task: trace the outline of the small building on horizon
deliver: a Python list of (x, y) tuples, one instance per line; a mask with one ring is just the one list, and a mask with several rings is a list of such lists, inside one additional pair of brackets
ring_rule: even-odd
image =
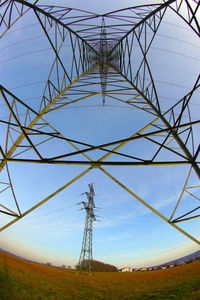
[(133, 268), (131, 267), (126, 267), (118, 270), (120, 271), (118, 272), (132, 272), (133, 270)]

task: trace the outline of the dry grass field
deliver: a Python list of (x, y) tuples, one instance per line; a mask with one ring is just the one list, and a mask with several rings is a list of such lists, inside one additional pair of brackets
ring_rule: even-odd
[(170, 269), (144, 272), (122, 273), (96, 273), (91, 276), (84, 274), (77, 274), (76, 271), (53, 267), (30, 262), (14, 257), (3, 252), (0, 252), (0, 300), (36, 300), (43, 299), (90, 300), (96, 300), (100, 299), (105, 300), (132, 300), (136, 299), (140, 300), (159, 299), (193, 299), (200, 300), (200, 260), (183, 266)]

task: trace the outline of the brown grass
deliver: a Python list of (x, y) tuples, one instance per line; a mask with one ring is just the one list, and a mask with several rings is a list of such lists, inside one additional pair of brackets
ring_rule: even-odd
[(14, 257), (3, 252), (0, 252), (0, 298), (3, 300), (23, 300), (53, 299), (86, 300), (95, 299), (112, 300), (157, 299), (200, 299), (200, 260), (193, 263), (171, 269), (144, 272), (122, 273), (96, 273), (91, 276), (85, 273), (79, 274), (75, 271), (38, 264), (30, 262)]

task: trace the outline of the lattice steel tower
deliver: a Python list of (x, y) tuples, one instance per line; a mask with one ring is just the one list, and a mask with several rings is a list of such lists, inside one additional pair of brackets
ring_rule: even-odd
[(89, 186), (90, 191), (85, 193), (87, 195), (88, 201), (89, 202), (85, 202), (83, 201), (82, 203), (86, 212), (85, 224), (81, 251), (79, 260), (78, 265), (78, 269), (87, 271), (91, 272), (93, 269), (93, 262), (92, 245), (93, 227), (93, 223), (96, 219), (94, 212), (95, 205), (94, 198), (95, 195), (94, 190), (92, 182)]
[[(49, 61), (49, 68), (46, 73), (41, 72), (41, 62), (39, 67), (26, 72), (20, 68), (24, 59), (35, 53), (35, 62), (44, 49), (37, 48), (37, 44), (27, 35), (33, 49), (28, 48), (26, 53), (22, 52), (26, 49), (20, 46), (21, 40), (14, 44), (20, 47), (14, 56), (15, 62), (20, 56), (22, 61), (16, 66), (21, 70), (20, 76), (16, 76), (16, 84), (26, 88), (25, 79), (34, 77), (39, 89), (20, 91), (13, 88), (5, 82), (7, 75), (13, 75), (15, 71), (15, 63), (4, 69), (7, 73), (0, 85), (0, 104), (2, 115), (0, 122), (1, 139), (0, 144), (0, 191), (0, 212), (6, 220), (1, 226), (0, 231), (15, 223), (84, 176), (93, 171), (110, 180), (141, 204), (159, 217), (172, 228), (177, 230), (200, 246), (197, 232), (191, 233), (187, 226), (188, 222), (197, 222), (199, 212), (200, 146), (199, 138), (200, 124), (198, 111), (199, 107), (200, 73), (196, 69), (193, 79), (184, 78), (180, 83), (181, 92), (175, 90), (175, 69), (170, 55), (176, 55), (174, 61), (182, 67), (181, 75), (185, 70), (184, 59), (189, 59), (188, 52), (183, 46), (179, 52), (175, 48), (168, 48), (169, 40), (162, 45), (156, 40), (163, 37), (170, 38), (171, 44), (176, 40), (172, 35), (172, 28), (168, 33), (165, 26), (162, 34), (157, 33), (163, 25), (168, 26), (164, 19), (173, 15), (177, 22), (177, 27), (186, 26), (190, 39), (186, 46), (200, 38), (200, 24), (199, 20), (200, 2), (195, 0), (163, 0), (158, 3), (134, 6), (100, 14), (82, 10), (50, 5), (40, 5), (40, 1), (6, 0), (0, 2), (0, 37), (6, 40), (8, 32), (25, 19), (25, 24), (19, 28), (21, 33), (26, 26), (28, 20), (37, 25), (41, 36), (51, 51), (51, 55), (44, 56), (45, 64)], [(23, 201), (19, 203), (12, 180), (12, 168), (22, 164), (46, 165), (65, 165), (67, 171), (75, 165), (80, 166), (79, 173), (48, 196), (23, 208)], [(92, 139), (88, 139), (87, 132), (73, 136), (73, 126), (67, 117), (57, 121), (64, 110), (88, 101), (92, 105), (107, 108), (109, 101), (113, 106), (131, 109), (131, 122), (126, 123), (120, 114), (117, 120), (118, 130), (113, 126), (109, 133), (98, 135), (97, 128), (93, 128), (94, 132)], [(173, 167), (179, 174), (171, 184), (177, 191), (173, 196), (173, 205), (163, 212), (161, 200), (165, 204), (167, 198), (164, 192), (157, 199), (157, 204), (153, 203), (151, 197), (143, 199), (137, 186), (124, 182), (118, 176), (122, 167), (134, 170), (133, 178), (139, 169), (141, 173), (141, 182), (145, 182), (145, 189), (149, 184), (149, 176), (155, 184), (159, 181), (155, 169), (162, 169), (163, 177), (166, 173), (170, 179), (172, 172), (166, 170)], [(90, 188), (88, 203), (83, 204), (86, 211), (86, 224), (82, 252), (80, 260), (91, 259), (92, 225), (94, 220), (93, 207), (93, 193)], [(83, 129), (79, 114), (75, 119), (79, 131)], [(199, 62), (199, 57), (196, 53), (195, 64), (189, 70), (190, 74)], [(166, 78), (172, 81), (169, 88), (163, 88)], [(10, 192), (9, 202), (3, 198), (4, 193)], [(3, 67), (10, 61), (7, 57), (1, 61)], [(159, 62), (165, 63), (163, 74), (163, 79)], [(147, 167), (154, 169), (150, 176), (146, 173)], [(28, 101), (27, 96), (34, 97), (35, 101)], [(115, 135), (123, 128), (122, 135)], [(185, 197), (191, 199), (183, 204)], [(156, 189), (163, 189), (160, 184)], [(181, 182), (177, 185), (178, 176)], [(164, 55), (159, 56), (157, 50)], [(105, 123), (102, 116), (101, 124)], [(31, 61), (27, 59), (24, 65)], [(38, 79), (39, 74), (43, 80)], [(167, 186), (166, 190), (172, 190)]]

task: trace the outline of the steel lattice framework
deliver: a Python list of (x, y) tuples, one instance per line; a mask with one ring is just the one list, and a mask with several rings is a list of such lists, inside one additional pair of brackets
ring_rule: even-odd
[(92, 182), (89, 186), (90, 191), (86, 193), (88, 200), (88, 202), (82, 201), (80, 204), (84, 205), (82, 209), (85, 209), (86, 213), (85, 224), (83, 238), (81, 251), (79, 260), (78, 265), (78, 269), (81, 270), (89, 271), (89, 272), (93, 271), (93, 261), (92, 244), (93, 226), (93, 222), (96, 221), (96, 218), (94, 210), (95, 208), (94, 196), (95, 196), (93, 185)]
[[(82, 10), (46, 5), (39, 5), (37, 1), (7, 0), (0, 3), (0, 36), (4, 37), (13, 25), (29, 11), (32, 11), (41, 27), (53, 51), (55, 56), (38, 109), (33, 108), (12, 93), (4, 86), (0, 85), (1, 100), (10, 116), (5, 120), (0, 121), (5, 130), (0, 147), (0, 171), (7, 171), (7, 181), (1, 181), (2, 186), (1, 193), (10, 188), (16, 207), (15, 211), (2, 204), (0, 212), (12, 216), (13, 220), (1, 228), (1, 231), (18, 221), (95, 168), (109, 177), (136, 199), (170, 225), (195, 242), (200, 245), (200, 241), (179, 227), (178, 223), (197, 218), (199, 214), (194, 214), (200, 207), (199, 205), (176, 218), (175, 214), (184, 194), (189, 194), (198, 201), (200, 200), (193, 192), (200, 186), (189, 183), (192, 171), (199, 181), (200, 175), (200, 148), (199, 137), (193, 133), (194, 129), (199, 126), (200, 120), (191, 118), (191, 99), (200, 88), (200, 74), (196, 79), (192, 88), (182, 99), (178, 99), (172, 106), (167, 109), (163, 108), (159, 98), (147, 55), (167, 10), (174, 11), (177, 17), (182, 19), (187, 23), (194, 35), (200, 36), (200, 24), (199, 20), (200, 2), (187, 0), (168, 0), (161, 3), (131, 7), (100, 15)], [(125, 104), (152, 117), (151, 122), (145, 123), (143, 127), (131, 136), (118, 140), (110, 140), (109, 142), (96, 145), (68, 138), (46, 121), (47, 114), (95, 96), (102, 95), (102, 104), (106, 106), (106, 98), (110, 98), (118, 103)], [(131, 190), (106, 170), (106, 166), (152, 166), (154, 165), (186, 165), (190, 167), (185, 183), (170, 217), (166, 217)], [(30, 209), (22, 213), (14, 191), (8, 166), (8, 162), (47, 164), (86, 165), (88, 168)], [(120, 152), (121, 148), (129, 143), (133, 143), (139, 140), (150, 143), (153, 147), (148, 159), (133, 154)], [(62, 142), (71, 146), (73, 150), (52, 156), (48, 156), (40, 150), (40, 145), (45, 146), (49, 141)], [(70, 57), (68, 63), (64, 62), (61, 52), (66, 43), (70, 44)], [(93, 160), (88, 154), (99, 151), (103, 154), (100, 159)], [(140, 54), (139, 63), (135, 63), (136, 44)], [(165, 159), (160, 159), (159, 154), (163, 152), (167, 154)], [(96, 89), (97, 85), (101, 85), (101, 90)]]

